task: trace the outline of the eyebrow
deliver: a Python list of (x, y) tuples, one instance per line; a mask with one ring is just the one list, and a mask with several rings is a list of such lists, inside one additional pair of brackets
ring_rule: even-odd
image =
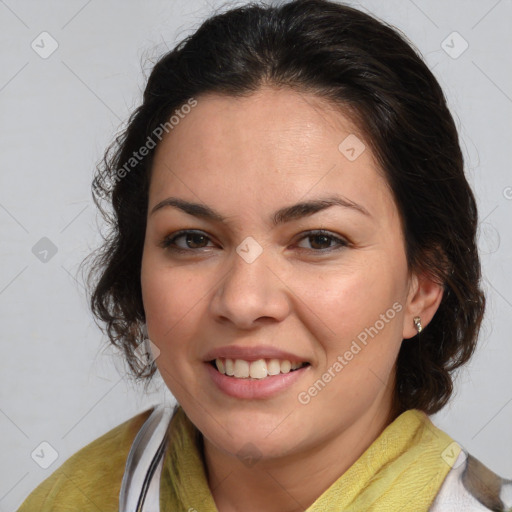
[[(333, 206), (339, 206), (351, 209), (371, 218), (371, 214), (361, 205), (339, 195), (323, 198), (302, 202), (279, 209), (271, 216), (270, 221), (272, 225), (276, 226), (314, 214)], [(222, 222), (226, 222), (226, 218), (208, 206), (200, 203), (191, 202), (175, 197), (170, 197), (161, 201), (152, 208), (150, 215), (165, 207), (174, 207), (190, 215), (213, 221)]]

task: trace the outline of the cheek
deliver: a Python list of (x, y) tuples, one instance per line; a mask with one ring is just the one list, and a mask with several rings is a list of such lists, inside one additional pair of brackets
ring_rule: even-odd
[[(346, 267), (342, 270), (338, 269), (319, 280), (313, 277), (301, 278), (303, 292), (300, 296), (304, 304), (302, 322), (309, 318), (307, 328), (321, 344), (319, 363), (321, 371), (333, 370), (339, 376), (331, 389), (334, 394), (338, 393), (339, 386), (344, 387), (348, 385), (351, 389), (342, 392), (355, 395), (378, 392), (381, 380), (386, 382), (389, 377), (402, 341), (402, 318), (404, 307), (401, 289), (403, 283), (399, 265), (395, 268), (391, 265), (375, 261), (370, 265)], [(340, 374), (332, 367), (337, 361), (344, 367)]]
[(162, 351), (179, 348), (179, 340), (184, 339), (184, 333), (192, 328), (194, 324), (194, 313), (200, 306), (201, 301), (208, 289), (203, 287), (203, 281), (184, 269), (164, 261), (158, 256), (149, 253), (144, 255), (141, 268), (141, 280), (142, 296), (149, 334)]
[(178, 398), (187, 401), (187, 396), (181, 396), (181, 382), (188, 382), (189, 387), (197, 385), (196, 373), (200, 364), (198, 357), (204, 350), (203, 343), (211, 325), (211, 318), (208, 318), (208, 305), (219, 281), (219, 270), (205, 262), (200, 265), (183, 264), (172, 262), (161, 252), (150, 249), (143, 254), (141, 269), (141, 281), (142, 295), (148, 331), (150, 338), (160, 350), (160, 354), (156, 361), (157, 367), (172, 393)]
[(396, 311), (392, 307), (394, 303), (401, 300), (399, 288), (386, 272), (373, 272), (366, 267), (358, 271), (353, 271), (349, 273), (339, 272), (334, 272), (328, 277), (319, 281), (317, 277), (312, 276), (306, 279), (302, 277), (302, 291), (299, 295), (315, 315), (318, 324), (324, 324), (325, 331), (345, 339), (347, 335), (356, 335), (367, 327), (371, 326), (379, 320), (381, 315), (392, 309), (386, 320), (396, 318)]
[[(144, 257), (142, 264), (141, 279), (142, 295), (148, 331), (150, 339), (159, 348), (160, 352), (155, 362), (162, 377), (172, 394), (177, 398), (180, 403), (188, 403), (191, 386), (187, 385), (187, 391), (183, 391), (183, 382), (194, 383), (194, 366), (197, 362), (193, 356), (197, 348), (194, 341), (198, 339), (202, 323), (198, 317), (201, 306), (201, 299), (204, 295), (201, 280), (176, 266), (172, 267), (167, 263), (158, 262), (158, 258)], [(194, 362), (193, 366), (186, 362)]]

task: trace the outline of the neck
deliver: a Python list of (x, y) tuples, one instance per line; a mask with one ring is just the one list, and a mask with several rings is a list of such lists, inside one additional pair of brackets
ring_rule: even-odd
[(246, 466), (235, 456), (220, 450), (204, 438), (204, 452), (209, 486), (219, 512), (253, 512), (264, 510), (270, 512), (287, 512), (304, 511), (344, 473), (364, 452), (394, 418), (389, 417), (389, 407), (382, 409), (382, 403), (367, 411), (348, 427), (307, 450), (284, 457), (268, 459), (263, 457), (251, 467)]

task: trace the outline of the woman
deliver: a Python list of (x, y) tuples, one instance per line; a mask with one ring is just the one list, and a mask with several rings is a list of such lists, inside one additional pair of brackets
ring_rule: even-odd
[[(296, 0), (279, 7), (248, 5), (213, 17), (156, 64), (149, 79), (142, 104), (107, 154), (94, 183), (95, 200), (114, 228), (93, 265), (92, 311), (105, 325), (111, 341), (121, 348), (134, 374), (149, 381), (157, 369), (179, 404), (174, 411), (164, 405), (144, 412), (106, 434), (74, 455), (28, 497), (19, 510), (224, 511), (451, 511), (510, 510), (512, 486), (479, 463), (427, 418), (447, 404), (452, 392), (452, 372), (468, 361), (475, 348), (485, 302), (480, 286), (480, 266), (475, 239), (477, 216), (474, 196), (466, 180), (456, 129), (437, 81), (413, 49), (394, 29), (355, 9), (323, 0)], [(113, 216), (103, 210), (102, 199), (113, 205)]]

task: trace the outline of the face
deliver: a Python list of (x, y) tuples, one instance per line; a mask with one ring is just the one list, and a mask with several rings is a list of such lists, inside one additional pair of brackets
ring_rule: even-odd
[[(205, 438), (219, 449), (235, 455), (249, 442), (257, 447), (262, 457), (272, 458), (311, 449), (338, 436), (370, 415), (383, 417), (389, 413), (393, 388), (393, 368), (404, 335), (404, 316), (410, 285), (400, 219), (391, 193), (358, 129), (339, 111), (318, 97), (268, 88), (242, 99), (206, 94), (158, 146), (152, 170), (146, 233), (141, 272), (143, 300), (149, 337), (161, 352), (156, 363), (165, 383)], [(300, 202), (312, 204), (291, 209)]]

